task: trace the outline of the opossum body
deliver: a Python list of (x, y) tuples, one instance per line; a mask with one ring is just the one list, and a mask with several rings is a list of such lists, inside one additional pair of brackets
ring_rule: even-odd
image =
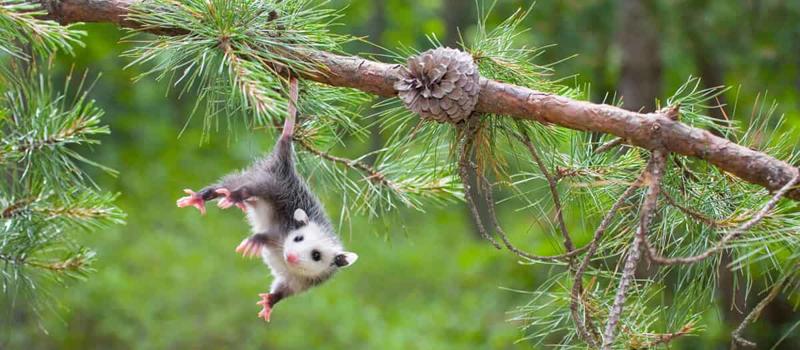
[[(188, 196), (180, 199), (177, 204), (181, 207), (195, 206), (204, 214), (206, 201), (222, 197), (217, 205), (222, 208), (236, 206), (245, 211), (253, 233), (237, 247), (236, 251), (246, 256), (260, 255), (271, 270), (274, 279), (269, 293), (260, 294), (262, 299), (257, 303), (265, 308), (258, 315), (268, 321), (272, 307), (284, 298), (302, 292), (327, 280), (340, 268), (352, 265), (358, 257), (355, 253), (345, 251), (319, 201), (296, 171), (292, 138), (296, 110), (290, 102), (290, 113), (286, 120), (283, 132), (270, 155), (254, 163), (246, 170), (226, 175), (216, 184), (207, 187), (196, 193), (187, 189)], [(297, 101), (296, 80), (292, 80), (291, 102)]]

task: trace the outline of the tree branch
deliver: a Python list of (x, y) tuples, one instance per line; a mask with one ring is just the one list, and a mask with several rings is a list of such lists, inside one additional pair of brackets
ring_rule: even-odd
[(658, 264), (667, 265), (692, 264), (701, 261), (718, 252), (724, 249), (729, 242), (736, 239), (748, 230), (757, 224), (766, 217), (769, 212), (776, 206), (779, 201), (800, 179), (800, 171), (786, 185), (773, 195), (773, 197), (751, 219), (735, 229), (729, 232), (714, 246), (703, 252), (693, 256), (672, 258), (667, 258), (659, 255), (655, 248), (650, 244), (646, 238), (642, 242), (649, 259)]
[[(553, 256), (538, 256), (523, 251), (514, 245), (498, 221), (495, 209), (492, 186), (486, 178), (470, 160), (470, 154), (473, 138), (476, 134), (480, 116), (472, 115), (463, 126), (463, 130), (458, 149), (458, 169), (464, 188), (465, 200), (482, 237), (490, 241), (497, 249), (501, 249), (501, 245), (489, 234), (477, 209), (474, 196), (477, 192), (484, 195), (487, 204), (488, 214), (495, 231), (507, 249), (519, 257), (530, 260), (547, 261), (567, 260), (571, 263), (574, 257), (585, 251), (588, 246), (576, 249), (567, 247), (567, 253)], [(478, 177), (477, 191), (472, 190), (469, 178), (470, 168)]]
[[(557, 186), (557, 179), (549, 172), (535, 147), (526, 132), (516, 133), (509, 131), (525, 145), (540, 170), (548, 183), (555, 209), (559, 228), (563, 237), (565, 249), (568, 254), (573, 252), (575, 248), (565, 222), (563, 215), (563, 210)], [(573, 259), (570, 259), (570, 266), (573, 262)]]
[[(777, 190), (790, 181), (796, 172), (796, 168), (786, 162), (714, 135), (708, 131), (692, 127), (670, 118), (667, 111), (646, 114), (627, 111), (617, 107), (575, 100), (497, 81), (482, 78), (479, 99), (475, 112), (510, 116), (519, 119), (550, 123), (577, 130), (608, 133), (623, 138), (626, 143), (652, 150), (663, 148), (670, 152), (703, 159), (748, 182), (760, 185), (770, 190)], [(302, 77), (333, 86), (354, 88), (384, 97), (396, 96), (393, 85), (397, 78), (398, 65), (376, 62), (353, 56), (343, 56), (327, 52), (314, 51), (292, 52), (294, 58), (304, 59), (320, 68), (318, 72), (305, 73)], [(50, 1), (40, 0), (51, 14), (47, 17), (63, 24), (78, 22), (110, 22), (122, 27), (137, 28), (137, 24), (126, 19), (130, 6), (140, 0), (72, 0)], [(183, 33), (167, 28), (138, 28), (159, 34), (175, 35)], [(800, 189), (793, 189), (785, 196), (800, 201)]]
[(354, 169), (364, 174), (364, 179), (368, 180), (376, 184), (383, 185), (395, 191), (400, 192), (400, 187), (394, 182), (388, 179), (383, 173), (371, 166), (361, 161), (340, 157), (332, 155), (328, 152), (319, 149), (315, 147), (307, 140), (301, 137), (296, 136), (292, 139), (307, 151), (319, 157), (335, 163), (341, 164), (347, 168)]
[(573, 286), (571, 292), (571, 302), (570, 307), (571, 311), (571, 315), (579, 331), (580, 336), (591, 345), (594, 345), (594, 341), (589, 334), (586, 328), (586, 322), (580, 318), (578, 311), (578, 307), (583, 287), (583, 276), (592, 258), (596, 252), (599, 246), (599, 242), (611, 223), (617, 212), (625, 202), (639, 187), (642, 181), (643, 174), (635, 182), (624, 191), (603, 218), (600, 224), (594, 233), (593, 238), (589, 246), (587, 254), (584, 257), (576, 272)]
[(611, 349), (614, 341), (616, 326), (621, 316), (626, 298), (628, 287), (633, 280), (637, 266), (650, 223), (657, 207), (657, 201), (665, 168), (667, 153), (662, 150), (657, 150), (652, 152), (651, 158), (647, 166), (645, 173), (645, 181), (648, 185), (648, 191), (640, 211), (640, 222), (626, 260), (615, 299), (613, 304), (610, 310), (604, 333), (602, 349), (607, 350)]

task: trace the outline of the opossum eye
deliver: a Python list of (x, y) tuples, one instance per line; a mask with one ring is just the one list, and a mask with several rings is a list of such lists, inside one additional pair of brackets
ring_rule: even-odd
[(321, 253), (317, 250), (313, 250), (311, 256), (314, 261), (320, 261), (321, 259)]
[(303, 241), (304, 237), (300, 235), (301, 236), (297, 236), (293, 239), (294, 241), (295, 242), (299, 242)]

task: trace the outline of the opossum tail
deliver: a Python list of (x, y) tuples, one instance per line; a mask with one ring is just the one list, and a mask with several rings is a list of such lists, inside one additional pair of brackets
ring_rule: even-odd
[(290, 139), (293, 137), (297, 116), (298, 85), (297, 77), (290, 77), (289, 84), (290, 89), (289, 94), (289, 101), (287, 110), (288, 114), (285, 120), (283, 131), (280, 139)]

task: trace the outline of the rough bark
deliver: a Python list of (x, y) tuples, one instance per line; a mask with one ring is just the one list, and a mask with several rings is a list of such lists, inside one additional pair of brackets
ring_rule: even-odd
[[(723, 170), (753, 184), (758, 184), (770, 190), (777, 190), (792, 179), (799, 169), (783, 161), (716, 136), (705, 130), (694, 128), (669, 118), (663, 113), (638, 113), (611, 106), (579, 101), (497, 81), (481, 79), (482, 88), (476, 108), (477, 112), (505, 115), (515, 118), (550, 123), (577, 130), (609, 133), (623, 138), (630, 144), (648, 149), (664, 148), (674, 153), (706, 160)], [(381, 96), (390, 97), (395, 95), (393, 84), (396, 80), (397, 65), (376, 62), (357, 57), (339, 55), (327, 52), (311, 51), (296, 54), (314, 62), (320, 66), (320, 73), (307, 74), (302, 77), (333, 86), (354, 88)], [(111, 22), (123, 27), (136, 27), (135, 23), (128, 22), (124, 17), (134, 0), (63, 0), (49, 7), (50, 17), (62, 23), (87, 22)], [(796, 189), (787, 194), (791, 199), (800, 200), (800, 189)], [(157, 30), (162, 34), (170, 34), (175, 31)]]

